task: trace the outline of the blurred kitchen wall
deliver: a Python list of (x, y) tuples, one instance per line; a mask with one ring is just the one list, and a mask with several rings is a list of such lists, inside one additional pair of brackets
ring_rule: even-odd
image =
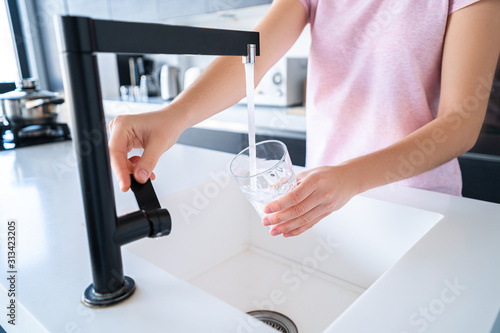
[[(49, 89), (53, 91), (63, 91), (62, 79), (54, 24), (54, 15), (68, 14), (73, 15), (88, 16), (92, 18), (162, 23), (168, 23), (175, 18), (175, 22), (191, 21), (192, 25), (203, 26), (209, 26), (195, 23), (191, 17), (201, 17), (205, 14), (248, 8), (270, 4), (273, 0), (137, 0), (18, 0), (26, 6), (31, 14), (29, 18), (30, 28), (30, 37), (39, 40), (41, 45), (36, 55), (40, 59), (39, 64), (43, 64), (45, 77), (42, 83), (44, 89)], [(118, 97), (118, 76), (115, 55), (101, 54), (98, 57), (103, 97)], [(186, 62), (168, 55), (163, 61), (183, 65), (180, 67), (187, 67), (192, 65), (192, 59)], [(228, 28), (236, 28), (237, 24), (227, 24), (234, 18), (226, 17), (225, 23)]]

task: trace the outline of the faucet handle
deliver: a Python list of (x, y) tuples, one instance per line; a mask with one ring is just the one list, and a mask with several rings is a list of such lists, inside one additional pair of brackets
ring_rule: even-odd
[(136, 181), (133, 175), (131, 173), (131, 188), (134, 194), (140, 210), (147, 211), (151, 210), (162, 209), (158, 199), (153, 187), (150, 179), (147, 180), (146, 183), (142, 184)]
[(140, 210), (118, 217), (117, 226), (114, 238), (116, 244), (120, 246), (145, 237), (157, 238), (169, 234), (172, 226), (170, 214), (167, 209), (162, 209), (150, 180), (143, 184), (137, 183), (131, 174), (131, 187), (139, 206)]

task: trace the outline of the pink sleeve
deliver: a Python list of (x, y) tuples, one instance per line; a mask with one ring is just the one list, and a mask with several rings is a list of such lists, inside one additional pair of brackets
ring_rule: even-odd
[(311, 5), (310, 0), (299, 0), (299, 1), (303, 6), (305, 8), (307, 19), (308, 17), (308, 23), (310, 20), (310, 7)]
[(471, 4), (480, 1), (478, 0), (450, 0), (449, 14), (450, 14)]

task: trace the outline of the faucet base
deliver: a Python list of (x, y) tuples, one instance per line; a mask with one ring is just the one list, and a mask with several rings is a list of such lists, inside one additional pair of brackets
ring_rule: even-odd
[(95, 292), (93, 284), (89, 285), (84, 292), (82, 299), (83, 304), (89, 307), (104, 307), (112, 305), (123, 301), (129, 297), (134, 293), (135, 289), (135, 283), (133, 279), (125, 275), (124, 280), (124, 286), (119, 290), (113, 293), (106, 294), (102, 294)]

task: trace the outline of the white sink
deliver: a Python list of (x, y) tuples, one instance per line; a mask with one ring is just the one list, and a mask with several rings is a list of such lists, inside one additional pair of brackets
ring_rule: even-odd
[[(163, 269), (193, 284), (244, 312), (253, 310), (268, 309), (283, 313), (295, 322), (299, 332), (315, 333), (323, 331), (442, 218), (440, 214), (358, 196), (352, 199), (345, 207), (329, 216), (301, 236), (288, 239), (270, 236), (266, 227), (261, 225), (259, 217), (228, 175), (220, 176), (215, 181), (160, 199), (161, 204), (171, 212), (173, 224), (171, 235), (155, 240), (146, 239), (125, 246), (125, 251), (131, 251)], [(241, 332), (249, 331), (245, 326), (242, 322)], [(125, 272), (133, 277), (134, 272)]]

